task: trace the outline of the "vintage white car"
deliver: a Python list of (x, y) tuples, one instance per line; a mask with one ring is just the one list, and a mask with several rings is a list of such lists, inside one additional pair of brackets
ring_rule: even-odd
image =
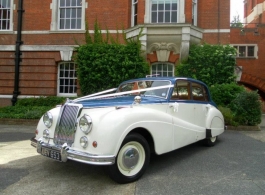
[(125, 183), (132, 182), (140, 178), (148, 167), (150, 156), (152, 152), (158, 155), (166, 153), (177, 149), (200, 140), (204, 140), (207, 145), (212, 146), (216, 143), (217, 136), (224, 132), (224, 118), (212, 100), (208, 89), (206, 85), (200, 81), (188, 78), (174, 77), (151, 77), (131, 80), (121, 83), (117, 89), (108, 90), (73, 100), (68, 100), (63, 106), (58, 106), (44, 114), (38, 124), (35, 137), (31, 139), (31, 145), (37, 148), (37, 152), (47, 157), (63, 162), (70, 160), (96, 165), (106, 165), (106, 169), (112, 179), (119, 183)]

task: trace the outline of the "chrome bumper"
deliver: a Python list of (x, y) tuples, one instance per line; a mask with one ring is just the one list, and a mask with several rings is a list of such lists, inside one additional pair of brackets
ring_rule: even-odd
[(37, 140), (34, 138), (32, 138), (31, 141), (31, 145), (36, 148), (37, 148), (37, 152), (41, 154), (41, 151), (42, 147), (43, 147), (60, 152), (61, 156), (61, 162), (66, 162), (68, 159), (80, 162), (87, 164), (98, 165), (110, 165), (115, 163), (115, 156), (113, 155), (109, 155), (103, 156), (95, 155), (84, 152), (78, 151), (71, 149), (65, 144), (61, 146), (56, 146), (45, 143), (41, 140)]

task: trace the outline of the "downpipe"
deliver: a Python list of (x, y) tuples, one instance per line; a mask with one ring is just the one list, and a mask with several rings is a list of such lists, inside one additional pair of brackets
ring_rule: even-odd
[(18, 95), (20, 94), (19, 87), (19, 80), (20, 66), (20, 62), (22, 61), (21, 57), (20, 57), (22, 53), (21, 52), (20, 47), (23, 43), (23, 41), (21, 41), (22, 21), (22, 15), (24, 11), (23, 8), (23, 0), (19, 0), (18, 11), (17, 9), (18, 15), (17, 32), (16, 48), (15, 55), (15, 72), (14, 85), (13, 98), (11, 99), (12, 105), (13, 106), (16, 104)]

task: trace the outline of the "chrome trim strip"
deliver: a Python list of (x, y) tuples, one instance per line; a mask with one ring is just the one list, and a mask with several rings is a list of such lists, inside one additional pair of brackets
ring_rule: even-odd
[(111, 165), (115, 163), (115, 156), (113, 155), (96, 155), (85, 152), (82, 152), (71, 149), (68, 147), (59, 146), (55, 145), (51, 145), (47, 143), (42, 142), (41, 138), (38, 142), (35, 138), (35, 137), (31, 139), (31, 144), (32, 146), (37, 148), (37, 152), (40, 153), (42, 147), (55, 150), (60, 151), (62, 157), (62, 161), (66, 163), (67, 159), (75, 161), (80, 162), (87, 164), (96, 165)]
[(115, 163), (115, 156), (113, 155), (100, 156), (87, 153), (83, 152), (81, 152), (73, 150), (68, 150), (67, 153), (68, 156), (67, 157), (68, 159), (84, 163), (88, 164), (97, 165), (111, 165)]

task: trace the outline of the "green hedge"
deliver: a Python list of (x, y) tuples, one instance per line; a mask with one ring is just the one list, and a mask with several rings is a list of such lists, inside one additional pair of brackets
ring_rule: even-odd
[(210, 89), (211, 95), (214, 102), (219, 106), (225, 107), (229, 105), (238, 95), (240, 93), (244, 91), (245, 90), (243, 86), (240, 86), (235, 83), (230, 83), (226, 84), (216, 84), (211, 86)]
[(189, 77), (197, 79), (202, 81), (209, 86), (217, 84), (230, 83), (235, 82), (235, 77), (234, 72), (235, 64), (236, 66), (235, 60), (232, 56), (236, 54), (236, 50), (232, 47), (228, 45), (227, 46), (221, 45), (214, 45), (205, 44), (201, 45), (193, 45), (190, 47), (189, 56), (186, 60), (182, 61), (179, 65), (176, 66), (176, 74), (174, 75)]
[(86, 45), (80, 45), (76, 48), (77, 54), (73, 57), (77, 65), (78, 65), (77, 74), (82, 94), (85, 95), (116, 87), (122, 82), (129, 79), (144, 77), (149, 73), (149, 67), (145, 59), (141, 54), (141, 46), (140, 37), (143, 36), (143, 28), (137, 36), (132, 39), (126, 39), (126, 35), (124, 32), (122, 33), (123, 39), (123, 43), (120, 43), (119, 38), (119, 34), (118, 32), (116, 38), (113, 38), (107, 29), (106, 37), (102, 35), (101, 30), (99, 23), (95, 19), (94, 28), (94, 32), (91, 36), (89, 33), (88, 25), (86, 22), (86, 30), (85, 37)]
[(62, 97), (58, 97), (48, 96), (50, 97), (30, 98), (18, 99), (18, 100), (15, 106), (0, 107), (0, 118), (5, 118), (24, 119), (39, 119), (44, 113), (53, 108), (57, 105), (62, 104), (65, 100), (67, 98)]
[(241, 125), (246, 125), (253, 126), (257, 125), (261, 123), (262, 109), (262, 105), (261, 103), (259, 94), (255, 91), (243, 91), (230, 103), (229, 107), (234, 114), (235, 118), (235, 121), (239, 123)]
[(44, 113), (52, 108), (53, 107), (41, 106), (7, 106), (9, 107), (4, 107), (0, 108), (0, 118), (6, 118), (23, 119), (39, 119)]
[(61, 104), (67, 99), (64, 97), (48, 96), (44, 97), (32, 98), (28, 98), (18, 99), (16, 106), (48, 106), (46, 107), (54, 106), (60, 104)]
[(225, 125), (238, 126), (239, 124), (240, 123), (236, 121), (235, 116), (231, 110), (231, 109), (227, 107), (219, 106), (218, 108), (221, 112), (223, 115), (225, 123)]
[(138, 43), (128, 43), (127, 45), (111, 44), (91, 44), (83, 45), (77, 48), (77, 53), (75, 57), (75, 60), (78, 66), (77, 72), (81, 90), (82, 94), (85, 95), (116, 87), (123, 81), (130, 79), (144, 77), (149, 73), (149, 67), (144, 59), (140, 54), (140, 49)]

